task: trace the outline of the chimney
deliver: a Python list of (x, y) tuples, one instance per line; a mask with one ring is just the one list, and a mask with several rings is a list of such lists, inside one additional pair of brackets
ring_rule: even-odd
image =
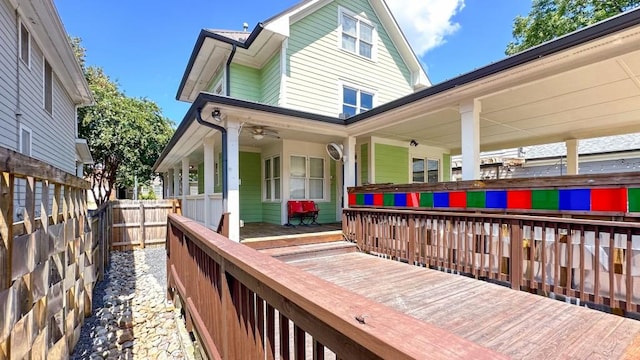
[(249, 26), (247, 22), (244, 22), (243, 25), (243, 31), (246, 32), (248, 31)]

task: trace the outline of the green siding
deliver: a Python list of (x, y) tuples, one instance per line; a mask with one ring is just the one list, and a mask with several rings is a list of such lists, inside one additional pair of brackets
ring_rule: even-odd
[[(373, 9), (367, 0), (340, 0), (334, 1), (291, 25), (287, 54), (287, 106), (294, 108), (332, 116), (339, 114), (342, 97), (337, 84), (342, 81), (376, 91), (375, 105), (380, 105), (413, 92), (410, 71), (399, 54), (386, 31), (382, 26)], [(362, 15), (377, 26), (377, 57), (372, 61), (339, 48), (338, 11), (339, 6)]]
[(262, 204), (262, 221), (269, 223), (282, 225), (281, 214), (281, 202), (267, 202)]
[(388, 183), (405, 184), (409, 183), (408, 175), (409, 169), (409, 153), (407, 148), (383, 144), (375, 144), (375, 183)]
[(360, 161), (361, 179), (361, 184), (368, 184), (369, 182), (369, 159), (368, 144), (363, 144), (361, 147)]
[[(224, 70), (222, 70), (223, 68), (220, 69), (213, 78), (207, 90), (209, 92), (213, 93), (215, 92), (215, 88), (214, 88), (223, 77), (224, 75)], [(224, 89), (224, 85), (223, 83), (223, 87)]]
[(261, 183), (261, 157), (260, 153), (243, 152), (239, 152), (239, 173), (241, 181), (239, 193), (240, 199), (240, 219), (246, 222), (262, 222), (262, 206)]
[(197, 169), (198, 187), (198, 194), (204, 194), (204, 163), (200, 163), (202, 164), (199, 164)]
[(443, 154), (442, 157), (442, 169), (443, 173), (442, 176), (442, 181), (444, 182), (451, 181), (451, 172), (452, 174), (451, 165), (451, 155), (449, 154)]
[(279, 101), (281, 77), (280, 64), (280, 53), (278, 52), (266, 63), (260, 73), (261, 87), (261, 102), (270, 105), (278, 105)]
[(261, 100), (261, 91), (260, 70), (242, 65), (232, 63), (230, 71), (231, 87), (231, 97), (239, 99), (257, 102)]
[(318, 202), (319, 213), (318, 218), (318, 223), (335, 223), (336, 221), (336, 180), (336, 161), (330, 161), (330, 174), (331, 174), (329, 186), (330, 196), (330, 202)]

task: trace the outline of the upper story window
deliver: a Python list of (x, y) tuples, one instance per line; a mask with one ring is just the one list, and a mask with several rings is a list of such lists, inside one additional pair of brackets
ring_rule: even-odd
[(373, 59), (374, 49), (375, 28), (372, 24), (349, 11), (340, 7), (339, 12), (341, 39), (341, 48), (369, 59)]
[(30, 67), (30, 43), (31, 41), (29, 32), (25, 25), (21, 22), (20, 22), (19, 45), (20, 43), (19, 55), (20, 59), (26, 64)]
[(437, 183), (439, 180), (439, 162), (438, 160), (419, 158), (412, 158), (412, 179), (414, 183)]
[(363, 90), (348, 86), (343, 86), (343, 97), (342, 114), (346, 117), (352, 116), (371, 109), (373, 106), (373, 100), (374, 96), (373, 92), (363, 91)]
[(53, 74), (51, 66), (45, 58), (44, 62), (43, 77), (43, 84), (44, 92), (43, 90), (44, 100), (44, 109), (50, 114), (52, 114), (53, 100)]

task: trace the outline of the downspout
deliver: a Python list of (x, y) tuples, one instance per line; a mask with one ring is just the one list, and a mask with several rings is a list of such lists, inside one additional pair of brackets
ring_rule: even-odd
[(233, 44), (232, 45), (232, 49), (230, 53), (229, 58), (227, 59), (225, 71), (226, 71), (226, 96), (230, 97), (230, 87), (231, 83), (230, 76), (230, 69), (231, 63), (236, 52), (237, 47), (235, 43)]
[(196, 119), (199, 124), (203, 126), (211, 128), (217, 130), (221, 132), (222, 142), (222, 186), (223, 208), (223, 212), (227, 212), (228, 208), (227, 199), (228, 201), (228, 187), (227, 154), (227, 130), (223, 127), (212, 123), (206, 122), (202, 119), (201, 111), (202, 113), (203, 108), (201, 107), (197, 109), (196, 115)]

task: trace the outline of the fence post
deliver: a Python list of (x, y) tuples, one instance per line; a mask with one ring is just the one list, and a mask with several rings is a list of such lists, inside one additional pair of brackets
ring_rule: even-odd
[(145, 247), (145, 236), (146, 238), (145, 229), (145, 209), (144, 204), (141, 200), (140, 205), (140, 217), (139, 215), (140, 221), (140, 229), (139, 231), (140, 245), (143, 250)]
[(522, 270), (523, 260), (522, 235), (521, 222), (518, 220), (512, 220), (510, 223), (510, 268), (509, 270), (512, 289), (520, 290), (522, 282)]

